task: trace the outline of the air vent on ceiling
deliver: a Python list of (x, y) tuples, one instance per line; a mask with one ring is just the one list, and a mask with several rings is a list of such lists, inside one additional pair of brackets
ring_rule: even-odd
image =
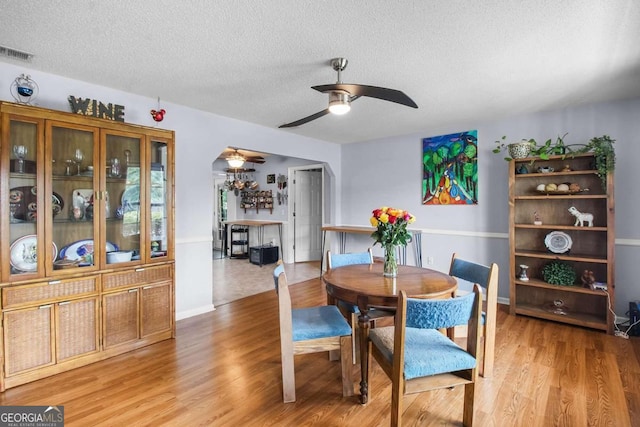
[(20, 60), (27, 62), (30, 62), (33, 56), (33, 54), (28, 53), (4, 46), (0, 46), (0, 56), (8, 57), (8, 58)]

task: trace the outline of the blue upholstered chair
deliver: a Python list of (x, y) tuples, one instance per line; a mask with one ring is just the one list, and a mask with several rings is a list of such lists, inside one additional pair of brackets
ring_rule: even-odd
[(495, 343), (497, 308), (497, 299), (498, 277), (499, 269), (497, 264), (493, 263), (489, 266), (477, 264), (458, 258), (456, 253), (453, 253), (449, 273), (452, 276), (474, 284), (480, 285), (486, 298), (483, 306), (481, 331), (482, 337), (481, 353), (479, 357), (480, 362), (480, 375), (484, 377), (489, 377), (492, 375), (495, 355)]
[[(461, 297), (445, 299), (424, 299), (408, 298), (404, 291), (400, 292), (395, 322), (394, 326), (371, 329), (369, 336), (369, 352), (392, 380), (391, 427), (402, 426), (403, 395), (464, 385), (463, 426), (472, 426), (474, 409), (475, 382), (477, 378), (477, 367), (476, 354), (480, 344), (481, 300), (481, 288), (474, 284), (474, 291)], [(451, 329), (459, 325), (466, 325), (468, 329), (466, 349), (459, 346), (439, 329)]]
[(340, 354), (343, 396), (350, 396), (354, 394), (353, 382), (351, 377), (352, 365), (351, 328), (336, 306), (331, 305), (296, 309), (292, 309), (289, 290), (283, 264), (278, 264), (273, 273), (276, 291), (278, 295), (283, 389), (283, 399), (285, 403), (296, 401), (295, 390), (295, 380), (294, 355), (338, 350)]
[[(327, 271), (336, 268), (349, 265), (364, 264), (373, 264), (373, 255), (370, 247), (368, 250), (363, 252), (345, 253), (333, 253), (327, 250)], [(356, 346), (358, 318), (360, 312), (357, 306), (341, 301), (337, 301), (338, 308), (349, 321), (352, 328), (352, 353), (353, 363), (356, 364)], [(372, 309), (369, 313), (372, 326), (375, 327), (375, 320), (384, 317), (393, 317), (394, 311), (376, 310)]]

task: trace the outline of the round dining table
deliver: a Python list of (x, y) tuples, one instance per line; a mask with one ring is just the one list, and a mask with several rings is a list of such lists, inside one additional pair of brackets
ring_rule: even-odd
[(328, 270), (322, 277), (330, 301), (340, 300), (353, 305), (357, 305), (360, 311), (358, 323), (359, 328), (361, 376), (360, 388), (361, 394), (360, 400), (362, 404), (366, 404), (368, 400), (368, 373), (369, 369), (368, 344), (368, 336), (370, 324), (369, 309), (374, 307), (394, 310), (397, 306), (399, 291), (404, 290), (409, 297), (430, 298), (446, 298), (455, 296), (457, 288), (457, 281), (452, 276), (435, 270), (413, 266), (399, 265), (397, 277), (393, 278), (383, 276), (383, 263), (349, 265)]

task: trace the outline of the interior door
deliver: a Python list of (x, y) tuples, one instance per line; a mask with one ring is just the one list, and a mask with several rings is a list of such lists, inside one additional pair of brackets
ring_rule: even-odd
[(294, 170), (294, 177), (294, 262), (302, 262), (316, 260), (320, 260), (322, 256), (321, 243), (322, 208), (322, 198), (323, 176), (322, 169), (310, 169), (308, 170)]

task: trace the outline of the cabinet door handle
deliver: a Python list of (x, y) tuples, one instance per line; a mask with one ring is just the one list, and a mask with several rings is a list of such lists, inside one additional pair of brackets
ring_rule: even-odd
[(52, 304), (46, 304), (48, 305), (43, 305), (38, 307), (38, 309), (44, 309), (51, 308), (52, 306)]
[(145, 268), (138, 268), (134, 270), (137, 272), (141, 272), (145, 270)]
[(61, 282), (61, 280), (56, 280), (52, 281), (47, 282), (49, 283), (47, 284), (52, 285), (60, 284)]
[(72, 302), (68, 301), (62, 301), (64, 302), (59, 302), (58, 304), (59, 306), (66, 305), (70, 304)]
[(136, 292), (138, 291), (137, 287), (136, 289), (132, 289), (128, 290), (129, 293)]

